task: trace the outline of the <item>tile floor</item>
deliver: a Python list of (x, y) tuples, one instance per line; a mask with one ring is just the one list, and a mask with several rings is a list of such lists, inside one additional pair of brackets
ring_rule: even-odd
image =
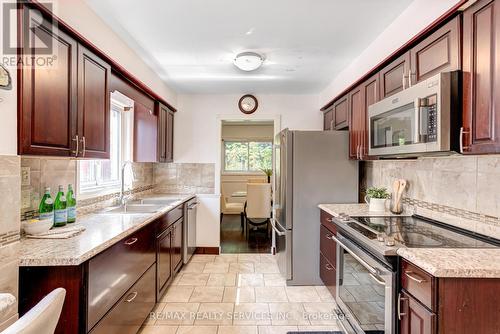
[(338, 330), (333, 311), (335, 304), (333, 298), (324, 286), (312, 286), (288, 287), (279, 272), (274, 256), (267, 254), (224, 254), (222, 255), (195, 255), (177, 276), (141, 330), (141, 334), (240, 334), (285, 334), (289, 331), (329, 331)]

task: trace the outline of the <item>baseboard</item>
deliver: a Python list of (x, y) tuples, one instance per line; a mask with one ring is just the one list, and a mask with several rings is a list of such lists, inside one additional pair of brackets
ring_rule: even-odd
[(202, 254), (219, 255), (220, 253), (220, 248), (218, 247), (197, 247), (195, 251), (195, 254)]

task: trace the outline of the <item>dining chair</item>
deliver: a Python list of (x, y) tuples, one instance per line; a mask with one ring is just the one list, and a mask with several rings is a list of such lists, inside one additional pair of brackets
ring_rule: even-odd
[(236, 214), (240, 215), (240, 222), (242, 231), (244, 231), (244, 203), (238, 202), (228, 202), (226, 197), (222, 194), (220, 219), (220, 223), (222, 223), (223, 218), (224, 214)]
[(63, 288), (57, 288), (44, 297), (41, 301), (15, 322), (2, 332), (2, 334), (53, 334), (58, 323), (67, 291)]
[(247, 200), (244, 209), (245, 223), (246, 237), (249, 238), (250, 231), (249, 226), (257, 228), (260, 226), (266, 225), (268, 232), (270, 231), (271, 205), (271, 184), (267, 183), (247, 183)]

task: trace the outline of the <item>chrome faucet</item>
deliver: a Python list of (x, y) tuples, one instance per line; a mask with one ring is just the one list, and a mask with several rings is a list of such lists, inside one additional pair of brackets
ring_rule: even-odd
[(121, 167), (121, 184), (119, 201), (120, 205), (124, 205), (126, 204), (125, 193), (124, 195), (125, 189), (125, 179), (124, 181), (125, 173), (125, 169), (127, 165), (131, 165), (131, 161), (124, 161)]

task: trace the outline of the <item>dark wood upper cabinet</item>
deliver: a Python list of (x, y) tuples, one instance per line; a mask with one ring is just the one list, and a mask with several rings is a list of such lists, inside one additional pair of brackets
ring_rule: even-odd
[(380, 75), (381, 99), (385, 98), (399, 92), (408, 87), (408, 75), (410, 67), (410, 54), (411, 53), (407, 52), (400, 56), (386, 66), (380, 71)]
[(330, 108), (325, 111), (324, 110), (323, 119), (323, 129), (326, 131), (333, 130), (333, 107), (330, 107)]
[(463, 16), (463, 93), (464, 97), (463, 110), (463, 153), (467, 154), (490, 153), (500, 153), (500, 96), (498, 92), (500, 85), (500, 65), (499, 61), (500, 51), (500, 2), (492, 0), (482, 0), (465, 10)]
[(157, 162), (158, 160), (158, 117), (154, 111), (147, 108), (142, 104), (135, 102), (134, 105), (134, 151), (133, 149), (134, 162)]
[(409, 75), (412, 85), (435, 75), (441, 72), (459, 70), (460, 68), (460, 15), (456, 17), (441, 27), (410, 50), (411, 68)]
[(349, 105), (349, 125), (350, 123), (349, 132), (349, 157), (352, 159), (360, 159), (360, 149), (362, 132), (364, 129), (362, 122), (363, 114), (366, 112), (363, 107), (362, 88), (360, 85), (350, 92), (348, 97)]
[(348, 95), (345, 95), (336, 101), (333, 105), (333, 129), (336, 130), (341, 130), (346, 128), (349, 126), (348, 121), (348, 107), (349, 109)]
[(24, 10), (19, 26), (20, 39), (24, 45), (20, 50), (24, 56), (33, 59), (41, 55), (37, 49), (28, 46), (35, 45), (38, 38), (35, 34), (51, 40), (54, 52), (57, 57), (52, 66), (32, 67), (23, 67), (20, 72), (18, 86), (19, 101), (18, 126), (18, 154), (64, 156), (74, 155), (76, 146), (77, 66), (77, 42), (68, 35), (61, 31), (55, 32), (54, 27), (44, 19), (41, 25), (35, 24), (33, 30), (28, 28), (32, 21), (40, 22), (32, 11)]
[(173, 152), (174, 130), (174, 111), (169, 108), (163, 104), (157, 103), (158, 123), (158, 135), (159, 143), (158, 141), (159, 154), (158, 154), (160, 162), (173, 162)]
[(376, 74), (351, 91), (349, 95), (349, 113), (350, 119), (349, 123), (350, 141), (350, 148), (349, 150), (351, 159), (362, 160), (368, 158), (368, 107), (378, 101), (379, 101), (379, 76)]
[(110, 87), (109, 83), (110, 79), (111, 69), (109, 65), (83, 46), (78, 45), (78, 132), (81, 142), (81, 156), (87, 158), (93, 158), (108, 159), (110, 155)]
[(51, 24), (52, 20), (45, 18), (41, 20), (39, 12), (31, 10), (27, 7), (23, 7), (19, 28), (22, 44), (21, 53), (32, 59), (45, 55), (35, 47), (41, 38), (51, 40), (53, 51), (56, 57), (52, 64), (48, 61), (46, 66), (35, 67), (23, 66), (19, 67), (19, 77), (18, 148), (18, 154), (95, 158), (109, 158), (109, 115), (110, 93), (109, 89), (110, 65), (88, 50), (65, 32)]

